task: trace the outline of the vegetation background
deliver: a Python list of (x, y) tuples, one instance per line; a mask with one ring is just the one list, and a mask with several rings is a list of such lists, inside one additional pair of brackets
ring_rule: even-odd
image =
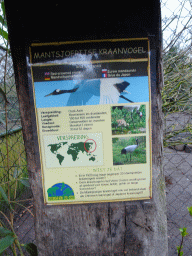
[[(112, 133), (113, 135), (124, 134), (136, 134), (144, 132), (146, 132), (146, 109), (145, 105), (140, 105), (140, 107), (138, 108), (131, 109), (124, 107), (125, 108), (113, 107), (111, 109), (112, 129)], [(119, 125), (118, 120), (120, 120), (120, 119), (124, 120), (127, 125)], [(141, 112), (142, 116), (140, 118), (140, 114)]]

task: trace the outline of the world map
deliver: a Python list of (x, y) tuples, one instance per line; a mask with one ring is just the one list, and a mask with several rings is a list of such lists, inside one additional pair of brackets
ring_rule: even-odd
[(55, 155), (60, 165), (65, 161), (66, 155), (61, 154), (61, 150), (63, 147), (67, 147), (67, 155), (71, 156), (72, 160), (75, 161), (79, 160), (79, 156), (80, 152), (88, 157), (88, 161), (93, 161), (93, 163), (96, 159), (96, 155), (91, 153), (93, 142), (83, 142), (73, 143), (69, 144), (68, 142), (62, 142), (54, 144), (49, 144), (48, 146), (50, 150), (51, 153)]

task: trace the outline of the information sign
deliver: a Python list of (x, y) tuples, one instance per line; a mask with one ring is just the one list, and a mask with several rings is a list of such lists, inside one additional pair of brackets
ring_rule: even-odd
[(44, 201), (48, 204), (61, 204), (92, 203), (118, 201), (150, 199), (152, 195), (151, 126), (151, 109), (149, 45), (148, 38), (140, 39), (127, 39), (55, 43), (43, 44), (32, 44), (30, 48), (30, 61), (32, 77), (33, 95), (36, 117), (44, 194)]

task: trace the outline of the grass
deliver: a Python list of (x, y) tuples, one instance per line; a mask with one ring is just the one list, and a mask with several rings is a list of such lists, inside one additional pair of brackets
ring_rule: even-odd
[[(22, 131), (19, 132), (9, 136), (0, 138), (0, 185), (4, 190), (7, 196), (10, 200), (14, 200), (17, 197), (23, 192), (25, 188), (24, 184), (21, 183), (23, 182), (18, 182), (24, 178), (28, 178), (27, 165), (26, 157), (23, 139), (22, 135)], [(0, 203), (0, 208), (2, 208), (4, 203)], [(3, 200), (2, 195), (1, 193), (0, 196), (0, 200)]]
[(116, 135), (129, 134), (134, 134), (145, 133), (146, 131), (145, 124), (141, 123), (142, 124), (136, 123), (138, 124), (134, 125), (138, 127), (134, 127), (133, 124), (128, 127), (118, 127), (112, 128), (112, 135)]
[(127, 146), (132, 145), (136, 145), (136, 137), (131, 137), (117, 138), (113, 138), (113, 164), (116, 165), (138, 164), (142, 163), (146, 163), (146, 138), (145, 136), (142, 136), (138, 137), (139, 142), (139, 146), (131, 153), (131, 162), (130, 159), (130, 153), (126, 154), (128, 155), (121, 154), (121, 150)]

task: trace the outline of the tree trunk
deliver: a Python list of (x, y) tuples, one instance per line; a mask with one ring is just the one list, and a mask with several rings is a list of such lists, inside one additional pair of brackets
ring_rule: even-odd
[(37, 146), (32, 144), (35, 140), (31, 126), (31, 119), (28, 113), (24, 109), (31, 109), (28, 90), (25, 84), (25, 73), (23, 73), (24, 68), (20, 68), (16, 76), (19, 83), (18, 90), (18, 94), (22, 119), (23, 130), (27, 155), (31, 186), (34, 198), (35, 214), (35, 222), (36, 238), (39, 254), (43, 256), (48, 255), (123, 255), (144, 255), (149, 256), (160, 255), (162, 256), (167, 255), (167, 228), (166, 215), (165, 186), (161, 160), (162, 156), (162, 145), (163, 133), (162, 122), (161, 99), (160, 90), (162, 86), (162, 75), (161, 48), (158, 50), (151, 49), (151, 59), (157, 63), (156, 70), (152, 68), (151, 78), (152, 82), (152, 147), (153, 195), (152, 200), (127, 202), (74, 205), (65, 205), (51, 206), (43, 204), (42, 184), (41, 171), (39, 159), (35, 154), (34, 147), (38, 150)]

